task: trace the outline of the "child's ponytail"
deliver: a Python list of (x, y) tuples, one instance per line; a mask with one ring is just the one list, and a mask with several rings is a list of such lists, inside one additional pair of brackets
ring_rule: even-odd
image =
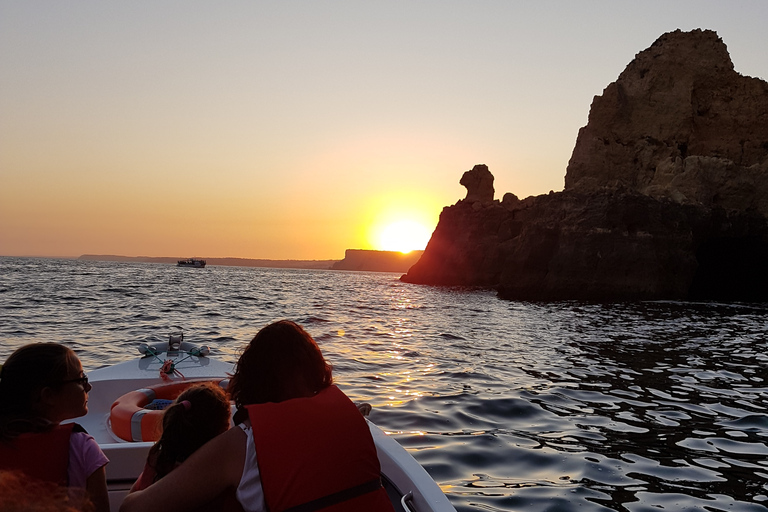
[(166, 409), (163, 419), (163, 432), (160, 439), (153, 448), (151, 455), (155, 462), (156, 481), (170, 472), (204, 444), (229, 428), (230, 422), (230, 406), (229, 397), (223, 389), (213, 383), (201, 383), (182, 392), (173, 404)]

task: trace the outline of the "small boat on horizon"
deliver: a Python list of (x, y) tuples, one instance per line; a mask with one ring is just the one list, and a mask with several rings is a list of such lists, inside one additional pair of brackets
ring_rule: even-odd
[(177, 265), (179, 267), (202, 268), (206, 267), (206, 261), (201, 259), (190, 258), (183, 260), (178, 260)]

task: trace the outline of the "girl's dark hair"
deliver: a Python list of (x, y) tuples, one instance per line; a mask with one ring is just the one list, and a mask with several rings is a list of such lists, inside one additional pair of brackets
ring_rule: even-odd
[(63, 345), (55, 343), (37, 343), (23, 346), (12, 353), (0, 370), (0, 441), (10, 441), (22, 433), (45, 431), (53, 426), (43, 415), (40, 409), (41, 392), (46, 387), (54, 387), (60, 384), (67, 378), (70, 371), (78, 366), (78, 359), (74, 351)]
[(291, 321), (283, 320), (265, 326), (258, 332), (239, 358), (234, 375), (231, 379), (228, 389), (238, 409), (235, 419), (236, 424), (245, 419), (244, 405), (283, 401), (294, 398), (311, 396), (332, 384), (332, 367), (324, 358), (314, 339), (299, 325)]
[[(181, 463), (200, 447), (229, 428), (231, 412), (230, 400), (226, 392), (216, 384), (206, 382), (187, 388), (178, 396), (173, 404), (166, 409), (163, 418), (163, 430), (160, 440), (152, 447), (149, 458), (153, 463), (156, 473), (155, 482), (174, 469), (177, 463)], [(183, 401), (189, 402), (188, 407)]]

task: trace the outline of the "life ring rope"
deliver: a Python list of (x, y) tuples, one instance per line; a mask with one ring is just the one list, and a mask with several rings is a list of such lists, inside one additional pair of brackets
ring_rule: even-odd
[[(145, 343), (141, 344), (138, 349), (145, 357), (153, 357), (161, 364), (160, 373), (160, 377), (167, 382), (171, 382), (170, 375), (176, 375), (185, 378), (184, 375), (175, 367), (180, 363), (192, 357), (205, 357), (210, 354), (210, 347), (205, 346), (198, 347), (187, 342), (176, 340), (178, 342), (172, 342), (149, 345)], [(161, 359), (159, 354), (164, 353), (168, 354), (175, 352), (187, 354), (182, 359)]]

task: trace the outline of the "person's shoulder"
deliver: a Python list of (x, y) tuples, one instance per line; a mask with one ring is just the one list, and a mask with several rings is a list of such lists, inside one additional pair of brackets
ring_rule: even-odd
[(74, 428), (70, 435), (70, 439), (72, 443), (76, 443), (81, 446), (91, 444), (98, 446), (98, 444), (92, 436), (84, 430), (77, 431)]
[(84, 431), (75, 431), (73, 430), (70, 436), (70, 444), (74, 446), (83, 447), (87, 445), (94, 445), (98, 446), (98, 444), (95, 440), (91, 435)]
[(244, 449), (247, 441), (247, 433), (240, 428), (235, 428), (231, 428), (215, 437), (209, 441), (199, 449), (190, 455), (189, 459), (198, 458), (202, 456), (206, 458), (217, 458), (220, 456), (225, 456), (231, 450)]
[(198, 450), (192, 454), (188, 460), (197, 459), (203, 459), (212, 462), (227, 459), (233, 454), (245, 454), (247, 443), (247, 433), (240, 428), (231, 428), (211, 440)]
[[(94, 438), (86, 431), (86, 429), (76, 422), (60, 424), (59, 427), (69, 431), (71, 441), (76, 440), (79, 444), (83, 444), (88, 442)], [(95, 443), (95, 439), (93, 442)]]
[(246, 419), (246, 421), (238, 425), (237, 428), (231, 428), (214, 438), (211, 442), (219, 440), (222, 443), (240, 443), (247, 438), (247, 432), (250, 428), (250, 421)]
[(82, 454), (83, 460), (88, 459), (104, 461), (108, 461), (100, 446), (92, 436), (85, 431), (79, 432), (75, 432), (73, 431), (70, 436), (70, 451), (76, 454)]
[(71, 423), (72, 427), (70, 428), (72, 428), (71, 432), (74, 433), (87, 433), (86, 429), (79, 424), (75, 422)]

